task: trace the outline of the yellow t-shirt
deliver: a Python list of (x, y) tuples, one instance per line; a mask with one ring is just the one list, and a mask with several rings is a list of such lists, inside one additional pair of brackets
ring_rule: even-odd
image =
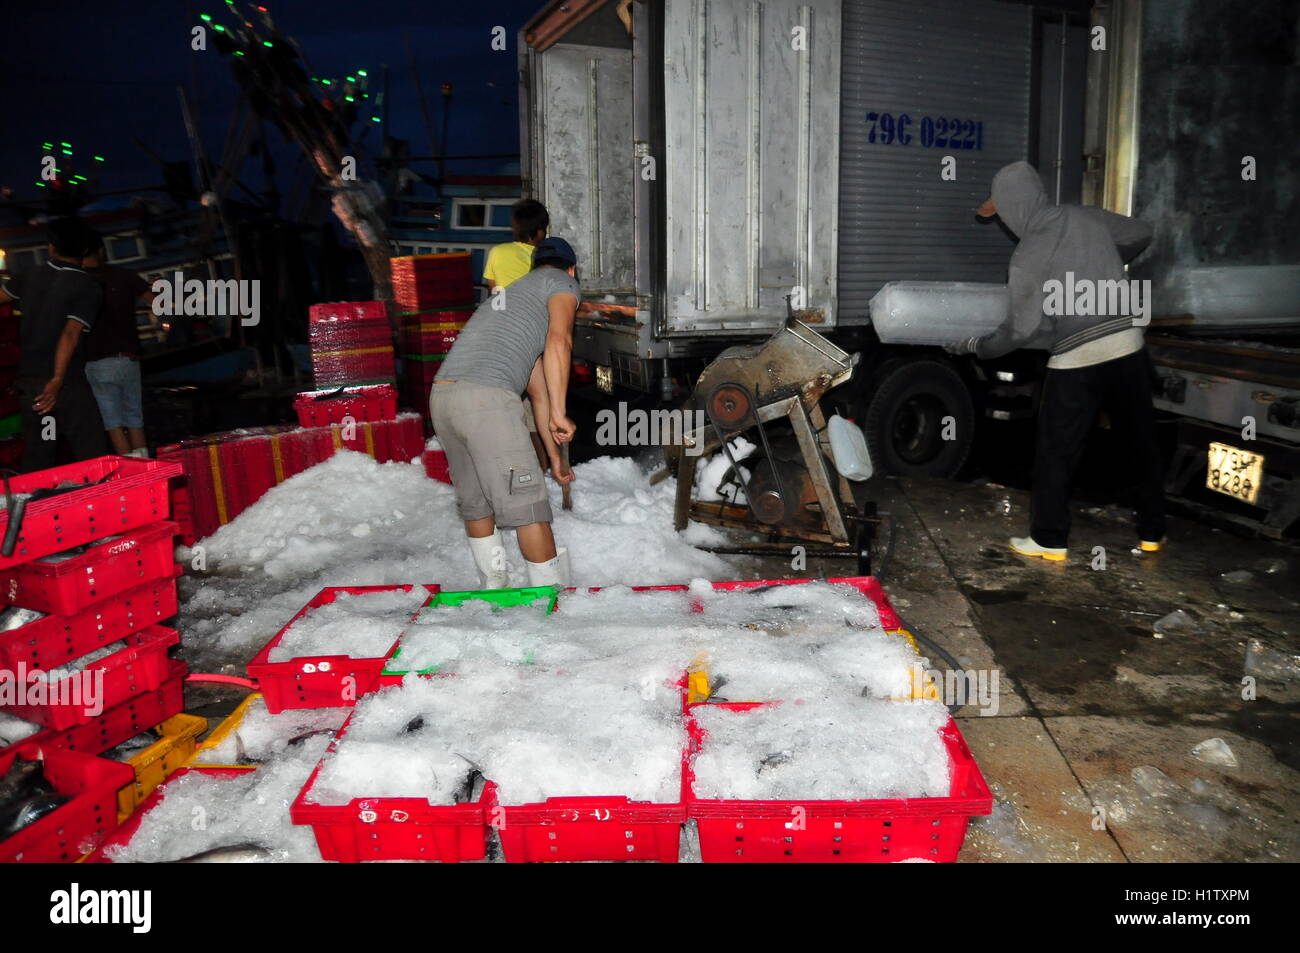
[(489, 250), (484, 271), (484, 277), (490, 287), (499, 286), (504, 287), (527, 274), (532, 268), (534, 246), (521, 242), (514, 241), (494, 246)]

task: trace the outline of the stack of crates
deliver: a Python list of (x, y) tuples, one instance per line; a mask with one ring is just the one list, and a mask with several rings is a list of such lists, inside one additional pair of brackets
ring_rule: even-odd
[(0, 304), (0, 468), (14, 468), (23, 454), (23, 442), (21, 436), (21, 416), (16, 381), (20, 353), (18, 327), (18, 321), (12, 303)]
[(409, 461), (421, 456), (425, 441), (421, 416), (407, 412), (384, 419), (395, 407), (395, 393), (388, 387), (352, 388), (353, 396), (317, 402), (309, 392), (299, 411), (314, 420), (334, 420), (319, 426), (273, 425), (205, 435), (158, 448), (156, 458), (181, 465), (185, 476), (173, 486), (173, 508), (186, 546), (216, 531), (259, 500), (268, 490), (333, 456), (339, 449), (365, 453), (380, 462)]
[[(153, 460), (107, 456), (11, 478), (0, 527), (9, 555), (0, 554), (0, 674), (0, 738), (0, 769), (17, 759), (45, 761), (47, 779), (71, 800), (40, 820), (0, 842), (0, 860), (76, 860), (86, 845), (63, 836), (65, 829), (93, 839), (114, 825), (192, 754), (205, 720), (182, 713), (185, 664), (168, 657), (180, 634), (167, 624), (178, 611), (174, 550), (178, 525), (169, 518), (169, 480), (181, 473), (180, 465)], [(116, 777), (106, 806), (102, 784)], [(103, 753), (123, 763), (104, 769)]]
[(470, 253), (448, 253), (393, 258), (391, 262), (393, 287), (399, 323), (401, 356), (404, 364), (403, 401), (427, 418), (429, 410), (429, 393), (441, 367), (441, 362), (476, 307)]
[(396, 378), (391, 328), (386, 303), (382, 301), (334, 302), (313, 305), (309, 311), (309, 338), (315, 385), (319, 388), (366, 384), (393, 383)]

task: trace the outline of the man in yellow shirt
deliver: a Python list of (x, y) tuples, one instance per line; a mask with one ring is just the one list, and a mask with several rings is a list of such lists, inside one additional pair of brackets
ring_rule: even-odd
[[(506, 287), (532, 270), (534, 249), (546, 236), (549, 229), (549, 214), (544, 204), (534, 199), (521, 199), (513, 205), (511, 218), (514, 241), (497, 245), (489, 250), (484, 269), (484, 276), (491, 294), (497, 293), (497, 289)], [(525, 396), (522, 400), (526, 424), (543, 470), (550, 469), (550, 456), (537, 428), (530, 400)]]
[(549, 215), (544, 205), (535, 199), (521, 199), (512, 207), (512, 227), (514, 241), (498, 245), (489, 250), (484, 270), (484, 276), (490, 291), (507, 286), (532, 270), (534, 248), (547, 234), (549, 227)]

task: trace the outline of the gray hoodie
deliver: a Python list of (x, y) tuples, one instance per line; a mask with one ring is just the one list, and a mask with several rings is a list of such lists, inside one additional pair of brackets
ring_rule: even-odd
[(1151, 242), (1152, 228), (1138, 220), (1092, 207), (1050, 204), (1036, 169), (1022, 160), (1001, 168), (992, 181), (992, 196), (999, 218), (1020, 239), (1009, 263), (1010, 318), (998, 330), (972, 342), (971, 350), (980, 358), (994, 358), (1028, 345), (1049, 349), (1056, 356), (1079, 346), (1134, 326), (1131, 316), (1098, 314), (1082, 315), (1044, 314), (1045, 283), (1053, 279), (1066, 284), (1068, 271), (1075, 281), (1127, 281), (1124, 263), (1137, 256)]

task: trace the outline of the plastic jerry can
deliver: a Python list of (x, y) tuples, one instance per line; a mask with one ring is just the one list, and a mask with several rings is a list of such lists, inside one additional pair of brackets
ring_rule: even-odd
[(874, 471), (865, 435), (857, 425), (836, 413), (828, 421), (829, 438), (834, 462), (839, 473), (850, 480), (861, 481), (869, 479)]

